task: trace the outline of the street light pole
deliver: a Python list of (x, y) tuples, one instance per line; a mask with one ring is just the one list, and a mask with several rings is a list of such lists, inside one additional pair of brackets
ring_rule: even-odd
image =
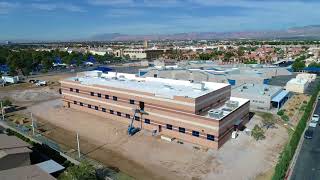
[(31, 113), (32, 127), (32, 131), (33, 137), (35, 134), (35, 123), (33, 118), (33, 114)]
[(77, 143), (78, 155), (79, 160), (81, 157), (80, 148), (79, 135), (79, 134), (78, 131), (76, 135), (77, 139)]
[(2, 119), (4, 122), (5, 118), (4, 113), (3, 102), (1, 100), (1, 107)]

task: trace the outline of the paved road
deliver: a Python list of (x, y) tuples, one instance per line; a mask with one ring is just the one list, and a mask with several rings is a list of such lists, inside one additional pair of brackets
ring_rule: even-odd
[[(317, 126), (314, 130), (313, 139), (305, 139), (302, 145), (301, 151), (300, 152), (291, 177), (291, 180), (319, 180), (320, 178), (320, 126)], [(316, 106), (315, 113), (320, 115), (320, 103), (319, 100)]]

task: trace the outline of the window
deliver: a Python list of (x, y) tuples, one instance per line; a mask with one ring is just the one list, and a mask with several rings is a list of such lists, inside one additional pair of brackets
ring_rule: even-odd
[(173, 130), (172, 129), (172, 125), (168, 124), (166, 125), (167, 129)]
[(98, 106), (95, 106), (95, 110), (98, 110), (99, 109)]
[(94, 92), (89, 93), (92, 95), (90, 96), (94, 96)]
[(144, 102), (139, 102), (140, 109), (143, 110), (144, 110)]
[(130, 100), (130, 104), (134, 104), (135, 103), (134, 100)]
[(128, 114), (126, 114), (126, 118), (130, 119), (130, 115)]
[(70, 88), (70, 91), (73, 91), (73, 88)]
[(154, 78), (157, 78), (158, 77), (157, 74), (154, 74)]
[(76, 89), (76, 93), (79, 93), (79, 89)]
[(106, 108), (102, 108), (102, 112), (106, 112)]
[(88, 104), (88, 108), (91, 108), (91, 106), (92, 105)]
[(105, 95), (105, 99), (109, 99), (109, 95)]
[(207, 134), (207, 139), (213, 141), (214, 141), (214, 136), (209, 134)]
[(101, 98), (101, 94), (99, 93), (98, 92), (98, 97)]
[(117, 112), (117, 116), (121, 116), (121, 112)]
[(184, 133), (185, 133), (185, 128), (179, 127), (179, 132)]
[(140, 121), (140, 117), (136, 116), (135, 117), (134, 119), (137, 121)]
[(83, 104), (84, 103), (80, 102), (80, 106), (83, 106)]
[(114, 111), (112, 110), (110, 110), (110, 114), (114, 114)]
[(145, 123), (148, 124), (150, 124), (150, 119), (145, 119)]
[(117, 101), (117, 97), (115, 96), (113, 96), (113, 100), (116, 101)]
[(77, 104), (77, 101), (74, 101), (74, 104)]
[(192, 131), (192, 135), (198, 137), (199, 137), (199, 132), (197, 131)]

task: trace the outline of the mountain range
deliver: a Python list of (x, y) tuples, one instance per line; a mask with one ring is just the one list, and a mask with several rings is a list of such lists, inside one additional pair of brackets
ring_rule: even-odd
[(254, 31), (232, 32), (194, 32), (188, 33), (166, 34), (156, 34), (136, 35), (113, 33), (98, 34), (91, 37), (86, 40), (93, 41), (128, 41), (151, 40), (200, 40), (204, 39), (206, 40), (215, 39), (219, 40), (228, 39), (320, 39), (320, 25), (309, 25), (311, 26), (296, 27), (290, 28), (286, 30), (270, 31)]

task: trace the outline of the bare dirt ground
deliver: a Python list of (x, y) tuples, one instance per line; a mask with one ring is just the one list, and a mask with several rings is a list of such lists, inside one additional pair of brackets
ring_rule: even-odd
[(289, 117), (289, 123), (290, 123), (295, 127), (301, 118), (305, 109), (304, 108), (306, 107), (308, 100), (309, 102), (310, 97), (304, 94), (295, 94), (288, 100), (282, 109), (283, 109), (285, 114)]
[[(251, 137), (241, 132), (237, 139), (230, 139), (219, 151), (202, 149), (198, 150), (188, 143), (182, 145), (175, 142), (166, 142), (156, 137), (152, 137), (150, 133), (143, 131), (132, 137), (128, 137), (126, 133), (127, 125), (100, 117), (70, 109), (63, 108), (60, 100), (51, 100), (32, 106), (27, 110), (32, 112), (38, 117), (58, 127), (66, 130), (72, 135), (75, 131), (79, 132), (81, 139), (91, 144), (84, 143), (82, 148), (87, 155), (102, 162), (107, 165), (118, 167), (122, 171), (138, 179), (231, 179), (244, 180), (253, 179), (273, 169), (279, 154), (288, 137), (287, 129), (279, 125), (272, 129), (266, 130), (266, 139), (258, 142)], [(53, 139), (63, 139), (59, 142), (66, 145), (74, 143), (74, 135), (70, 137), (66, 134), (65, 136), (59, 136)], [(246, 127), (252, 129), (255, 124), (261, 123), (261, 117), (255, 115)]]

